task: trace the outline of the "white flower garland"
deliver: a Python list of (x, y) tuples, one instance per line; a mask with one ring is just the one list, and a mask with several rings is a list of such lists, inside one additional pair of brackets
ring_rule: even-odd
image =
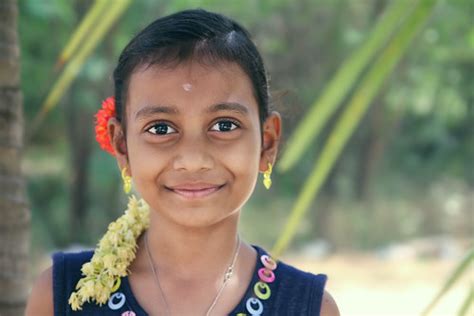
[(149, 207), (143, 199), (138, 199), (133, 195), (129, 196), (128, 207), (123, 215), (115, 221), (109, 224), (107, 231), (98, 244), (90, 261), (84, 264), (81, 269), (83, 277), (77, 282), (76, 291), (71, 294), (68, 302), (74, 311), (81, 310), (84, 303), (94, 299), (100, 305), (105, 304), (112, 293), (116, 291), (120, 286), (120, 279), (128, 274), (128, 267), (135, 258), (137, 247), (137, 239), (141, 234), (145, 230), (149, 227)]

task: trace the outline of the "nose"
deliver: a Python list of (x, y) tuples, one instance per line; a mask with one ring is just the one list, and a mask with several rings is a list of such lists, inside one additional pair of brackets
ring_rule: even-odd
[(195, 136), (193, 137), (184, 137), (180, 140), (180, 144), (178, 148), (177, 154), (173, 162), (173, 168), (176, 170), (186, 170), (190, 172), (194, 172), (199, 171), (205, 169), (212, 169), (214, 166), (214, 160), (209, 148), (209, 145), (204, 137), (200, 136)]

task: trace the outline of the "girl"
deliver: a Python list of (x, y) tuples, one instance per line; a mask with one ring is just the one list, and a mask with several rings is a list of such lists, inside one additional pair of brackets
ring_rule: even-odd
[(27, 315), (322, 315), (340, 315), (335, 302), (324, 288), (327, 275), (308, 273), (274, 259), (263, 248), (241, 241), (238, 232), (238, 223), (241, 210), (255, 188), (259, 171), (264, 173), (264, 184), (268, 189), (271, 184), (270, 174), (276, 158), (281, 132), (281, 118), (278, 112), (268, 110), (268, 83), (262, 60), (247, 31), (227, 17), (202, 10), (187, 10), (156, 20), (138, 34), (123, 50), (114, 73), (115, 97), (107, 99), (97, 117), (96, 134), (101, 146), (114, 155), (121, 171), (125, 190), (129, 191), (132, 180), (143, 201), (131, 196), (126, 214), (112, 224), (95, 251), (53, 254), (53, 265), (39, 277), (32, 291), (27, 308)]

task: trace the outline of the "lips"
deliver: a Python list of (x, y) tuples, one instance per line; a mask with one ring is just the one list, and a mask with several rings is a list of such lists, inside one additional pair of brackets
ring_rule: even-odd
[(175, 186), (169, 187), (165, 187), (168, 189), (181, 196), (185, 198), (199, 198), (207, 196), (221, 189), (225, 184), (221, 185), (212, 184), (206, 183), (188, 183), (186, 184), (182, 184)]

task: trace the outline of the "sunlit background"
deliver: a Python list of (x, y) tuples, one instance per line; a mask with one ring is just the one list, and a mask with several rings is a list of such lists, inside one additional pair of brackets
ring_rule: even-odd
[[(21, 50), (21, 82), (25, 121), (24, 171), (31, 214), (31, 281), (51, 263), (50, 255), (54, 250), (94, 246), (112, 220), (121, 215), (125, 206), (119, 172), (113, 158), (99, 148), (94, 139), (93, 117), (102, 100), (113, 93), (111, 75), (120, 52), (133, 35), (156, 18), (182, 9), (199, 7), (222, 13), (236, 19), (249, 30), (263, 56), (269, 74), (274, 108), (283, 115), (283, 141), (272, 177), (272, 189), (265, 191), (260, 178), (254, 194), (242, 212), (241, 233), (247, 241), (271, 250), (283, 234), (289, 238), (281, 255), (283, 260), (305, 270), (329, 275), (327, 288), (336, 300), (343, 315), (419, 315), (432, 300), (472, 246), (473, 229), (474, 157), (474, 50), (473, 3), (467, 0), (398, 1), (403, 13), (392, 31), (383, 36), (378, 46), (368, 44), (383, 17), (397, 1), (369, 0), (297, 0), (196, 1), (144, 0), (132, 1), (95, 48), (57, 104), (49, 109), (39, 125), (33, 125), (43, 103), (63, 70), (57, 64), (58, 56), (95, 1), (20, 0), (18, 24)], [(319, 134), (310, 139), (290, 169), (277, 169), (279, 163), (301, 137), (293, 135), (308, 113), (325, 102), (333, 111), (326, 117), (316, 109), (316, 116), (324, 117)], [(474, 282), (471, 265), (431, 311), (430, 315), (457, 315)], [(329, 139), (342, 139), (335, 132), (340, 125), (350, 136), (340, 152), (331, 157)], [(426, 19), (419, 18), (409, 27), (403, 26), (417, 6), (426, 6)], [(374, 91), (359, 117), (348, 109)], [(299, 212), (295, 205), (304, 190), (311, 192), (312, 200)], [(301, 213), (294, 235), (287, 225), (292, 211)], [(313, 171), (320, 175), (321, 185), (307, 183)], [(342, 117), (355, 120), (353, 130), (343, 121)], [(326, 174), (317, 168), (324, 164), (331, 166)], [(339, 102), (323, 100), (325, 96)]]

